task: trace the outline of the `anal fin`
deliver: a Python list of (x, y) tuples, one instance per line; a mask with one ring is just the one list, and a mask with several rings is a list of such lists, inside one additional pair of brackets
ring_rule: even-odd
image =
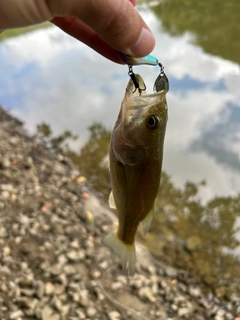
[(142, 227), (142, 233), (144, 237), (145, 235), (148, 231), (152, 222), (154, 209), (151, 209), (147, 215), (144, 220), (143, 219), (141, 223)]

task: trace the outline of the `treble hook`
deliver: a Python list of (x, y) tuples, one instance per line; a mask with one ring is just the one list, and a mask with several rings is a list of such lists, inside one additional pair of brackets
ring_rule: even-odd
[(133, 71), (132, 65), (128, 65), (129, 70), (128, 74), (131, 78), (134, 84), (135, 88), (135, 91), (134, 89), (133, 93), (136, 92), (137, 88), (140, 96), (143, 90), (144, 91), (146, 90), (146, 86), (144, 82), (144, 88), (140, 88), (139, 83), (136, 77), (136, 76)]

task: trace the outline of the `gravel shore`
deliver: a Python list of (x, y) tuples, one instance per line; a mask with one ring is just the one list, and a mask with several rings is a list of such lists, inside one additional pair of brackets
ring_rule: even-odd
[(205, 296), (184, 271), (175, 269), (155, 261), (142, 246), (137, 245), (137, 271), (133, 278), (128, 279), (122, 275), (119, 261), (101, 245), (101, 238), (116, 227), (116, 220), (110, 211), (96, 196), (88, 186), (88, 182), (67, 158), (50, 150), (38, 139), (29, 136), (24, 130), (21, 122), (14, 118), (0, 107), (0, 319), (5, 320), (11, 319), (22, 320), (28, 319), (57, 320), (99, 319), (104, 320), (135, 319), (150, 319), (169, 320), (181, 319), (204, 320), (208, 319), (223, 320), (232, 320), (240, 301), (233, 298), (231, 303), (220, 301), (212, 295)]

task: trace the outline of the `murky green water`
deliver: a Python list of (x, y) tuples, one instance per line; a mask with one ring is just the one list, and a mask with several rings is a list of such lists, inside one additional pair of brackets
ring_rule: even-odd
[[(206, 292), (213, 291), (221, 298), (230, 300), (233, 293), (240, 295), (240, 192), (240, 60), (240, 22), (239, 18), (240, 4), (239, 0), (221, 1), (209, 1), (167, 0), (153, 6), (139, 5), (138, 9), (150, 26), (156, 36), (156, 47), (153, 53), (164, 65), (170, 82), (170, 91), (168, 95), (169, 117), (165, 146), (163, 169), (167, 174), (163, 173), (160, 191), (156, 202), (155, 219), (150, 231), (142, 240), (154, 256), (172, 265), (188, 271), (203, 287)], [(37, 124), (44, 122), (49, 124), (55, 137), (54, 146), (58, 147), (62, 139), (55, 138), (67, 130), (79, 136), (79, 140), (69, 140), (69, 145), (74, 151), (67, 151), (97, 191), (101, 193), (106, 201), (110, 189), (109, 178), (106, 161), (110, 132), (116, 118), (128, 79), (127, 67), (116, 65), (104, 59), (80, 43), (66, 35), (56, 28), (35, 31), (30, 34), (2, 41), (0, 45), (0, 104), (12, 109), (13, 113), (24, 120), (28, 129), (34, 133)], [(150, 92), (159, 70), (152, 67), (136, 67), (135, 71), (143, 76)]]

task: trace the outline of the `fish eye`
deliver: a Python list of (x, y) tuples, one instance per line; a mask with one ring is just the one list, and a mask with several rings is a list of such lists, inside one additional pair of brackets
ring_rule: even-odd
[(160, 123), (160, 121), (159, 117), (151, 115), (151, 117), (150, 115), (147, 119), (147, 122), (146, 123), (148, 128), (152, 130), (154, 130), (158, 128)]

